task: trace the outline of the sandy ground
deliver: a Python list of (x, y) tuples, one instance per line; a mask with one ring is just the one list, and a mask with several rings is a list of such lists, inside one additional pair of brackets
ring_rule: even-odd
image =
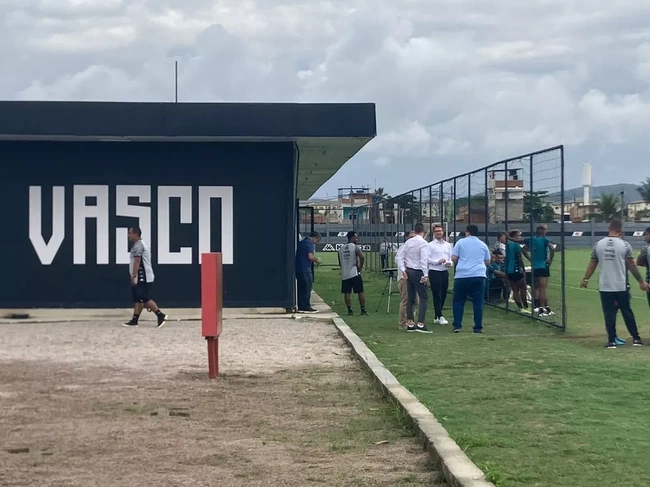
[(76, 487), (136, 486), (151, 487), (192, 486), (272, 486), (433, 485), (436, 477), (420, 444), (399, 425), (395, 411), (380, 397), (329, 323), (276, 318), (267, 320), (226, 320), (220, 346), (221, 379), (208, 381), (206, 347), (197, 322), (173, 322), (159, 330), (145, 322), (137, 329), (127, 329), (110, 323), (0, 324), (0, 486)]

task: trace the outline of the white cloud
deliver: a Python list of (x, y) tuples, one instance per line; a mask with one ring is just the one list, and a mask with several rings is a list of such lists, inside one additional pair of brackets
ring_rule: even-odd
[(650, 150), (647, 132), (650, 116), (650, 3), (639, 0), (559, 0), (483, 2), (479, 0), (361, 0), (300, 2), (296, 0), (183, 0), (3, 0), (0, 5), (0, 56), (5, 60), (0, 75), (0, 97), (10, 99), (117, 100), (168, 101), (174, 96), (173, 61), (179, 60), (180, 101), (376, 101), (379, 136), (323, 189), (323, 193), (340, 185), (363, 184), (369, 174), (391, 193), (418, 186), (467, 171), (499, 159), (558, 144), (567, 145), (567, 185), (579, 185), (581, 162), (594, 163), (595, 184), (610, 182), (597, 179), (616, 158), (617, 174), (637, 178), (639, 155)]

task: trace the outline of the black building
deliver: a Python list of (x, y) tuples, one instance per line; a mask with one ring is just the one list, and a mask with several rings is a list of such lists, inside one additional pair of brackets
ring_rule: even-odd
[(307, 199), (376, 134), (375, 104), (296, 104), (17, 102), (0, 102), (0, 199), (2, 216), (0, 308), (97, 307), (129, 307), (127, 227), (138, 224), (152, 249), (155, 275), (155, 298), (166, 307), (197, 307), (200, 302), (200, 253), (221, 250), (224, 260), (224, 305), (228, 307), (292, 307), (294, 303), (294, 256), (296, 241), (298, 199)]

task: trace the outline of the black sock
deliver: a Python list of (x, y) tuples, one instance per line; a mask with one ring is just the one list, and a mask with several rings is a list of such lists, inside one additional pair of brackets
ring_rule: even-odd
[(139, 316), (139, 314), (134, 314), (132, 318), (132, 321), (137, 322), (138, 322)]
[(366, 312), (365, 307), (366, 306), (361, 306), (361, 312), (365, 312), (364, 313)]
[(350, 312), (351, 312), (353, 311), (351, 306), (347, 306), (347, 310)]
[(537, 299), (535, 299), (534, 302), (534, 306), (535, 308), (539, 308), (540, 306), (539, 300)]
[(158, 316), (162, 316), (163, 314), (161, 310), (160, 309), (154, 313)]

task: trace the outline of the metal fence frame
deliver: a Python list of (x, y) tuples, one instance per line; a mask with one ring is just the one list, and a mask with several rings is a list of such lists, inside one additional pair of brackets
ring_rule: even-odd
[[(464, 230), (465, 226), (472, 223), (479, 227), (479, 235), (489, 246), (498, 233), (515, 229), (534, 236), (537, 225), (550, 222), (535, 219), (537, 191), (539, 187), (534, 166), (554, 161), (557, 175), (547, 179), (558, 179), (556, 190), (559, 194), (555, 203), (560, 205), (559, 235), (549, 236), (558, 249), (555, 256), (560, 258), (559, 275), (560, 296), (556, 314), (551, 319), (531, 315), (531, 318), (565, 331), (567, 325), (566, 284), (564, 196), (565, 187), (564, 172), (565, 164), (564, 145), (559, 145), (496, 162), (482, 168), (406, 192), (369, 205), (354, 208), (353, 228), (359, 235), (361, 243), (368, 244), (373, 249), (367, 257), (365, 269), (381, 273), (381, 258), (378, 251), (383, 237), (389, 248), (389, 267), (394, 267), (394, 254), (416, 222), (422, 222), (429, 231), (434, 224), (442, 224), (449, 242), (455, 243)], [(521, 194), (517, 222), (513, 221), (516, 205), (510, 203), (509, 197), (515, 195), (515, 189)], [(501, 217), (497, 195), (498, 181), (504, 181)], [(527, 174), (527, 178), (507, 180), (510, 175), (519, 173)], [(495, 305), (501, 309), (512, 310), (513, 306), (506, 299), (505, 306)], [(534, 297), (535, 280), (533, 271), (530, 293)], [(555, 158), (544, 160), (539, 158), (552, 153), (558, 153)], [(511, 188), (508, 181), (522, 181), (520, 186)], [(494, 180), (494, 197), (490, 197), (490, 180)], [(524, 219), (526, 204), (529, 205), (530, 218)], [(458, 221), (461, 209), (468, 221)], [(495, 173), (504, 173), (505, 180), (497, 180)], [(501, 227), (498, 231), (489, 229), (491, 225)], [(483, 222), (476, 221), (481, 214)], [(495, 207), (489, 206), (492, 199)]]

